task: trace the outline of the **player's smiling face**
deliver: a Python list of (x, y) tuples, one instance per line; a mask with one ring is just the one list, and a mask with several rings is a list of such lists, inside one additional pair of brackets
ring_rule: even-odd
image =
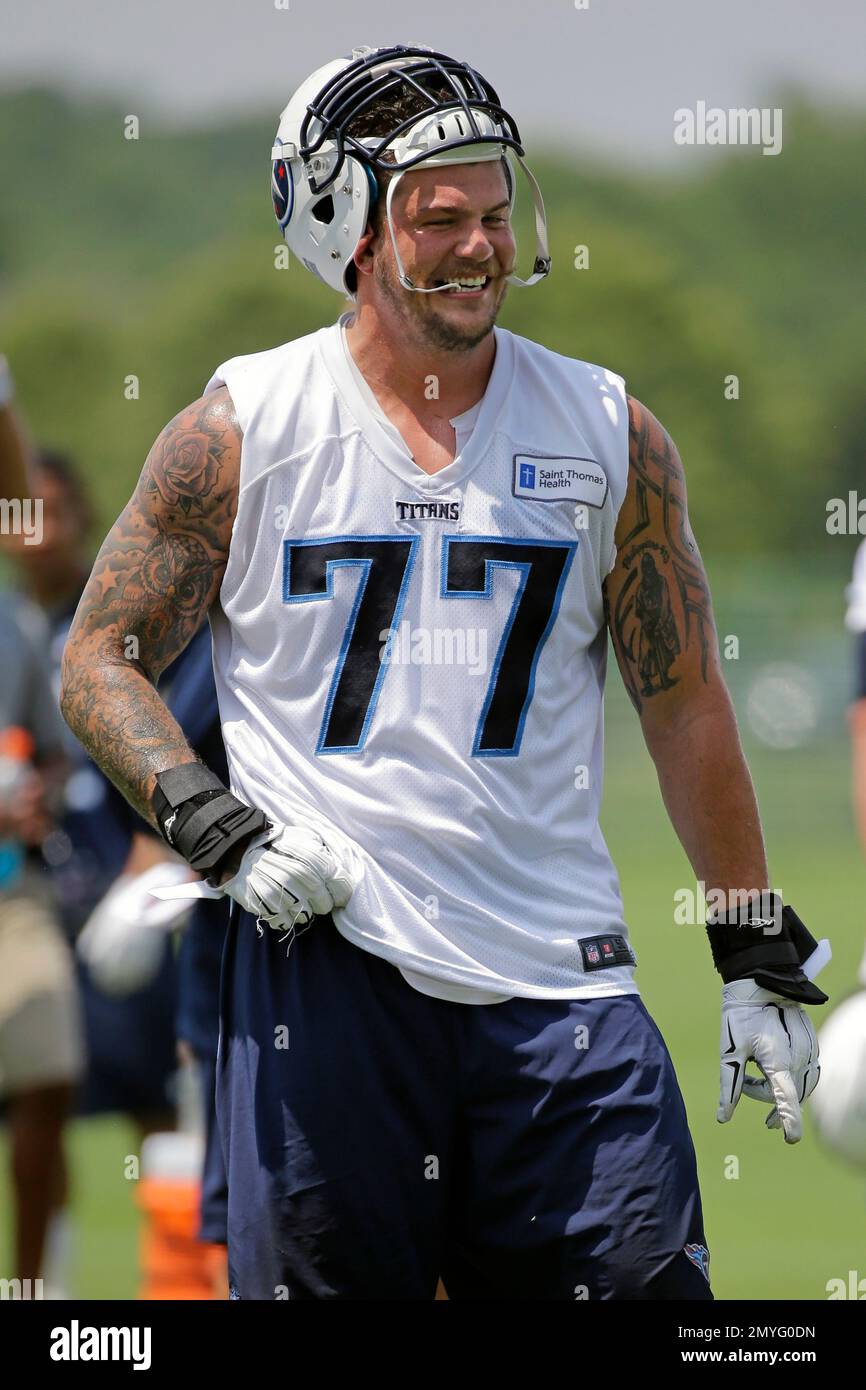
[(465, 350), (480, 342), (492, 329), (507, 288), (506, 277), (513, 269), (516, 247), (510, 220), (507, 182), (500, 161), (493, 161), (406, 171), (399, 183), (391, 206), (397, 244), (406, 274), (420, 290), (459, 280), (461, 287), (424, 295), (405, 289), (399, 281), (390, 237), (384, 225), (376, 247), (372, 292), (386, 297), (408, 327), (434, 345), (444, 349)]

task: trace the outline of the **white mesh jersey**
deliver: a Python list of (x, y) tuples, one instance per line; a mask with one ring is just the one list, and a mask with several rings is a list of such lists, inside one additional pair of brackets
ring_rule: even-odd
[[(628, 479), (627, 410), (622, 378), (496, 327), (494, 366), (480, 404), (457, 421), (459, 454), (433, 477), (421, 471), (348, 358), (341, 322), (271, 350), (232, 359), (218, 367), (205, 390), (228, 387), (243, 433), (238, 504), (225, 576), (211, 615), (215, 675), (232, 792), (284, 824), (302, 816), (343, 852), (359, 877), (350, 903), (332, 915), (343, 937), (396, 965), (416, 989), (468, 1003), (494, 1003), (512, 996), (572, 998), (637, 992), (618, 879), (598, 823), (603, 773), (603, 694), (607, 649), (601, 584), (615, 557), (614, 528)], [(623, 937), (624, 956), (603, 943), (579, 943), (605, 934)]]

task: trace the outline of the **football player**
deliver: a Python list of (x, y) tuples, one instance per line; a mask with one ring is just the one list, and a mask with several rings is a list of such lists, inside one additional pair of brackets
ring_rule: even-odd
[[(613, 371), (550, 350), (497, 325), (507, 286), (533, 286), (550, 272), (544, 205), (514, 122), (490, 82), (468, 64), (417, 45), (358, 49), (314, 72), (284, 108), (272, 154), (274, 211), (289, 247), (311, 272), (354, 305), (338, 322), (269, 350), (225, 361), (155, 442), (133, 496), (101, 550), (66, 645), (63, 712), (82, 742), (140, 812), (233, 907), (223, 969), (218, 1105), (229, 1184), (229, 1277), (234, 1298), (433, 1298), (439, 1271), (450, 1298), (711, 1299), (695, 1154), (671, 1057), (639, 994), (617, 876), (597, 821), (602, 786), (603, 692), (608, 633), (659, 775), (665, 805), (698, 877), (724, 899), (708, 928), (713, 962), (724, 980), (721, 1120), (729, 1119), (743, 1090), (772, 1103), (769, 1120), (792, 1144), (801, 1138), (801, 1103), (818, 1079), (814, 1032), (804, 1007), (826, 999), (808, 975), (815, 943), (797, 916), (771, 893), (757, 808), (720, 665), (705, 574), (688, 521), (683, 469), (670, 436)], [(194, 756), (152, 684), (196, 628), (207, 611), (231, 790)], [(529, 274), (521, 278), (511, 217), (521, 176), (535, 205), (535, 245)], [(139, 637), (138, 659), (123, 654), (130, 633)]]

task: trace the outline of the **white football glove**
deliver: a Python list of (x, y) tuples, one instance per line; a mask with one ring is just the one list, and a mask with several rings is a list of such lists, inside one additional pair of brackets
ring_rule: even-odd
[(173, 860), (158, 863), (139, 875), (121, 874), (90, 915), (76, 941), (76, 950), (87, 966), (96, 985), (108, 995), (124, 996), (144, 988), (157, 975), (164, 952), (166, 934), (184, 923), (192, 907), (190, 900), (158, 901), (151, 890), (187, 883), (193, 874), (187, 865)]
[[(742, 1093), (774, 1106), (765, 1123), (769, 1129), (783, 1128), (785, 1143), (799, 1143), (803, 1130), (801, 1104), (816, 1087), (820, 1074), (817, 1038), (807, 1013), (799, 1004), (760, 987), (752, 978), (724, 984), (721, 1035), (721, 1085), (717, 1119), (721, 1124), (730, 1120)], [(762, 1078), (746, 1075), (746, 1063), (754, 1059), (763, 1074)]]
[(311, 923), (314, 916), (328, 914), (333, 908), (347, 905), (355, 885), (352, 875), (317, 831), (306, 825), (274, 827), (254, 838), (245, 851), (236, 875), (220, 886), (221, 890), (268, 927), (284, 933)]

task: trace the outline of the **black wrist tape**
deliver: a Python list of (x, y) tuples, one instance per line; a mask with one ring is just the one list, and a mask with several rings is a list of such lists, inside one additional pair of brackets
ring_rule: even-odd
[(790, 906), (782, 907), (780, 897), (772, 894), (772, 912), (765, 913), (762, 907), (742, 907), (733, 912), (718, 915), (707, 924), (707, 932), (715, 966), (726, 984), (739, 979), (752, 978), (761, 987), (800, 1003), (819, 1004), (827, 1002), (828, 998), (803, 972), (802, 965), (816, 948), (817, 943), (802, 921)]
[(163, 838), (198, 872), (213, 880), (218, 879), (223, 861), (234, 848), (270, 826), (264, 812), (239, 801), (204, 764), (192, 762), (165, 771), (157, 775), (152, 804)]

